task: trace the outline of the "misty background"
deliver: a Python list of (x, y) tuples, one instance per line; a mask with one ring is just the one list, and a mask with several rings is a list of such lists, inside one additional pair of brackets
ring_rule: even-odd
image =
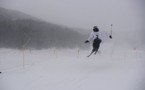
[(61, 47), (73, 48), (85, 46), (83, 44), (84, 40), (88, 38), (88, 35), (94, 25), (97, 25), (102, 32), (110, 32), (110, 25), (113, 24), (113, 43), (120, 46), (123, 44), (128, 45), (134, 48), (139, 48), (144, 47), (144, 36), (145, 32), (144, 31), (145, 27), (144, 25), (145, 21), (144, 14), (145, 16), (144, 7), (144, 0), (84, 0), (29, 0), (0, 0), (0, 7), (1, 5), (0, 14), (0, 35), (1, 39), (0, 46), (3, 47), (21, 48), (25, 46), (25, 47), (30, 48), (38, 48)]

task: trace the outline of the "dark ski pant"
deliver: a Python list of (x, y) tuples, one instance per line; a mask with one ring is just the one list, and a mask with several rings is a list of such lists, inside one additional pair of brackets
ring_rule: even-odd
[[(87, 57), (90, 57), (93, 53), (96, 54), (97, 53), (100, 46), (100, 43), (93, 43), (93, 49), (92, 49), (92, 52)], [(95, 52), (95, 53), (94, 52)]]
[[(96, 54), (97, 53), (100, 46), (100, 43), (101, 43), (101, 39), (98, 38), (94, 39), (94, 41), (93, 41), (93, 49), (92, 49), (92, 52), (90, 53), (90, 55), (87, 56), (87, 57), (90, 57), (93, 53)], [(95, 52), (95, 53), (94, 52)]]
[(95, 52), (95, 54), (96, 54), (100, 46), (100, 43), (98, 43), (94, 42), (93, 45), (92, 53)]

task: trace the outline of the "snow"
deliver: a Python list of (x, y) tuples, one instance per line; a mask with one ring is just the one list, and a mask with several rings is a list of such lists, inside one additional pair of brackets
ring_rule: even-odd
[(22, 51), (23, 50), (4, 49), (0, 49), (0, 71), (4, 72), (0, 75), (0, 90), (138, 90), (141, 86), (141, 82), (143, 82), (144, 74), (144, 66), (145, 58), (144, 54), (145, 52), (140, 50), (126, 49), (119, 48), (117, 49), (108, 48), (108, 47), (103, 48), (103, 45), (100, 50), (101, 52), (96, 55), (93, 55), (89, 58), (85, 57), (90, 53), (90, 50), (84, 50), (74, 49), (72, 50), (68, 49), (62, 50), (64, 49), (59, 49), (37, 50), (31, 50), (33, 51), (28, 50)]

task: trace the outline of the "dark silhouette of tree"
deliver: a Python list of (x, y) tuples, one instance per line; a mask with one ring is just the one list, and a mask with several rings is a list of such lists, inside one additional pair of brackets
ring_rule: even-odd
[[(57, 48), (72, 48), (81, 47), (82, 42), (83, 42), (86, 37), (83, 35), (72, 29), (67, 27), (54, 24), (46, 22), (39, 20), (27, 15), (19, 14), (19, 12), (15, 12), (1, 8), (0, 9), (0, 47), (11, 48), (16, 48), (21, 49), (25, 48), (38, 49), (50, 48), (54, 47)], [(29, 18), (26, 18), (27, 17)]]

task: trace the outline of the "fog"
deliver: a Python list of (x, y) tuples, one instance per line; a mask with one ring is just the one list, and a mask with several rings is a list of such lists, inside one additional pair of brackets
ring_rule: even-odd
[[(48, 58), (53, 59), (54, 63), (51, 65), (43, 64), (48, 66), (52, 66), (57, 63), (58, 64), (57, 60), (59, 61), (67, 59), (67, 54), (72, 55), (74, 60), (70, 61), (70, 65), (72, 68), (68, 68), (68, 71), (77, 69), (81, 67), (81, 69), (85, 66), (84, 70), (80, 70), (89, 72), (95, 70), (91, 75), (86, 74), (85, 78), (86, 77), (94, 76), (95, 78), (97, 77), (93, 73), (97, 71), (94, 69), (92, 69), (92, 64), (96, 69), (96, 65), (101, 65), (100, 69), (104, 72), (106, 68), (110, 72), (109, 66), (113, 70), (113, 74), (109, 74), (113, 79), (115, 68), (121, 71), (121, 67), (126, 71), (127, 69), (127, 73), (122, 72), (118, 74), (116, 74), (122, 77), (120, 80), (124, 82), (123, 78), (125, 77), (128, 81), (130, 77), (123, 76), (126, 75), (136, 76), (136, 73), (128, 71), (129, 70), (137, 70), (136, 66), (137, 67), (142, 66), (140, 67), (144, 68), (144, 57), (141, 53), (142, 51), (135, 49), (141, 48), (145, 48), (145, 16), (145, 0), (0, 0), (0, 7), (2, 7), (14, 10), (20, 11), (29, 15), (36, 17), (45, 21), (53, 23), (74, 28), (79, 28), (80, 32), (87, 32), (91, 31), (93, 26), (97, 25), (101, 31), (111, 32), (111, 24), (113, 24), (112, 30), (114, 31), (112, 33), (113, 39), (109, 41), (112, 44), (111, 49), (108, 43), (102, 47), (104, 51), (99, 55), (95, 58), (95, 57), (91, 58), (95, 61), (91, 62), (87, 58), (84, 62), (85, 58), (77, 57), (77, 60), (74, 59), (76, 54), (68, 53), (61, 57), (62, 54), (57, 53), (55, 49), (49, 54), (48, 51), (36, 52), (34, 52), (29, 55), (26, 52), (26, 59), (31, 59), (32, 61), (36, 61), (40, 59), (39, 54), (43, 58), (45, 58), (40, 60), (50, 61)], [(21, 33), (17, 32), (12, 35), (12, 33), (8, 33), (6, 30), (12, 31), (13, 30), (8, 28), (5, 30), (1, 29), (1, 31), (5, 31), (7, 35), (0, 33), (0, 36), (4, 35), (6, 39), (8, 35), (12, 37), (9, 41), (7, 39), (2, 41), (10, 42), (14, 43), (14, 47), (17, 41), (23, 41), (20, 46), (25, 46), (29, 39), (31, 46), (38, 48), (37, 45), (41, 47), (47, 48), (46, 45), (52, 46), (59, 45), (64, 46), (67, 44), (69, 47), (71, 43), (80, 43), (84, 45), (83, 40), (87, 39), (87, 37), (80, 40), (80, 35), (75, 33), (67, 34), (68, 27), (64, 31), (64, 28), (55, 27), (52, 23), (51, 27), (45, 24), (31, 20), (31, 24), (34, 28), (28, 26), (30, 24), (26, 22), (27, 20), (22, 20), (19, 22), (12, 23), (14, 22), (7, 22), (14, 26), (13, 27), (15, 31), (15, 29), (19, 30), (19, 28), (14, 28), (20, 25), (24, 26), (24, 28), (21, 28)], [(4, 62), (9, 64), (5, 57), (8, 57), (8, 60), (12, 61), (15, 60), (21, 60), (17, 58), (22, 57), (17, 55), (17, 50), (14, 54), (12, 50), (12, 54), (7, 53), (3, 54), (1, 51), (1, 60), (3, 60), (1, 66), (4, 67)], [(131, 49), (131, 51), (115, 53), (116, 48), (114, 50), (115, 45), (121, 47), (125, 45), (131, 46), (134, 50), (133, 53)], [(138, 83), (138, 79), (142, 78), (140, 83), (139, 81), (139, 86), (142, 88), (136, 88), (133, 90), (145, 90), (145, 80), (141, 77), (137, 76), (137, 78), (132, 77), (134, 81)], [(29, 34), (24, 30), (29, 31), (34, 30), (32, 31), (38, 31), (31, 35), (36, 37), (34, 38), (26, 36)], [(37, 81), (44, 80), (39, 73), (38, 76)], [(110, 83), (111, 78), (105, 73), (106, 77), (107, 77), (110, 84), (114, 86), (114, 84)], [(24, 40), (16, 37), (16, 34), (23, 37), (25, 41)], [(94, 79), (88, 78), (82, 81), (89, 81)], [(87, 55), (78, 51), (78, 55)], [(66, 84), (70, 79), (64, 81), (67, 81), (63, 83), (66, 88)], [(4, 76), (11, 75), (10, 73), (3, 74)], [(80, 73), (81, 78), (80, 79), (84, 79), (84, 75), (82, 78), (82, 73)], [(48, 31), (52, 32), (48, 34), (43, 31)], [(6, 80), (15, 80), (10, 77)], [(66, 61), (62, 61), (61, 66), (63, 65)], [(109, 59), (112, 63), (106, 63)], [(133, 87), (137, 87), (135, 83), (133, 83)], [(67, 60), (66, 66), (68, 66), (69, 62)], [(140, 72), (144, 75), (144, 72), (141, 72), (142, 70), (136, 72)], [(43, 36), (47, 36), (50, 40), (49, 40)], [(55, 35), (61, 35), (56, 38)], [(54, 73), (53, 77), (54, 76), (59, 74)], [(75, 81), (72, 82), (78, 81), (75, 76)], [(102, 64), (103, 59), (106, 61)], [(24, 50), (23, 52), (23, 58), (24, 60)], [(76, 77), (80, 74), (76, 73)], [(63, 82), (67, 77), (63, 78)], [(35, 81), (30, 79), (28, 83), (31, 81)], [(57, 30), (62, 31), (63, 32), (58, 32)], [(43, 39), (45, 40), (42, 42), (40, 41)], [(34, 58), (35, 54), (37, 59)], [(24, 29), (26, 28), (26, 26), (30, 28)], [(40, 78), (42, 79), (38, 80), (39, 76)], [(125, 82), (123, 85), (127, 85)], [(65, 36), (62, 38), (58, 37)], [(23, 21), (25, 21), (25, 25), (24, 24)], [(44, 37), (40, 39), (39, 37)], [(108, 52), (112, 54), (107, 54)], [(113, 64), (114, 63), (114, 67), (112, 67)], [(75, 65), (77, 65), (80, 67), (77, 67)], [(72, 66), (76, 67), (74, 69)], [(123, 66), (128, 66), (127, 68)], [(62, 70), (64, 71), (64, 66)], [(100, 76), (99, 79), (94, 80), (100, 80)], [(12, 86), (9, 82), (8, 84)], [(6, 25), (10, 24), (5, 23)], [(15, 38), (15, 41), (12, 40)], [(72, 75), (75, 75), (74, 72)], [(75, 37), (72, 35), (76, 35)], [(72, 41), (76, 40), (76, 42)], [(51, 80), (45, 79), (49, 81)], [(115, 83), (117, 84), (115, 79)], [(17, 82), (15, 85), (17, 86)], [(58, 29), (55, 31), (56, 28)], [(73, 63), (75, 62), (78, 64)], [(134, 67), (130, 66), (133, 65)], [(78, 85), (74, 86), (77, 87)], [(32, 58), (29, 57), (32, 56)], [(7, 27), (9, 26), (4, 26)], [(22, 48), (24, 47), (19, 47)], [(55, 58), (50, 57), (55, 57)], [(82, 63), (83, 60), (83, 65)], [(43, 66), (38, 66), (41, 67)], [(42, 71), (44, 70), (39, 70)], [(51, 55), (52, 52), (52, 56)], [(69, 59), (70, 60), (70, 56)], [(60, 73), (60, 69), (59, 70)]]
[[(141, 36), (143, 37), (141, 38), (145, 39), (145, 2), (144, 0), (139, 0), (138, 5), (139, 3), (139, 9), (142, 16), (142, 19), (143, 23), (142, 23), (143, 25), (142, 29), (143, 28), (142, 30), (143, 32)], [(144, 44), (145, 42), (145, 41), (144, 39), (143, 42)]]
[(141, 46), (143, 43), (144, 35), (141, 33), (144, 33), (144, 16), (142, 12), (143, 10), (142, 4), (143, 0), (94, 0), (45, 0), (1, 0), (1, 6), (7, 8), (17, 10), (26, 13), (39, 18), (46, 21), (54, 23), (71, 27), (75, 27), (80, 28), (90, 31), (94, 25), (96, 25), (101, 29), (99, 30), (109, 31), (110, 29), (110, 25), (113, 24), (113, 36), (115, 41), (124, 41), (124, 39), (127, 43), (129, 41), (131, 45), (136, 45), (133, 47)]
[(102, 27), (108, 25), (112, 23), (116, 25), (117, 28), (119, 28), (123, 29), (124, 26), (126, 30), (127, 29), (130, 28), (130, 25), (134, 26), (135, 25), (140, 25), (141, 21), (141, 17), (138, 12), (138, 6), (135, 1), (131, 0), (87, 0), (43, 0), (6, 0), (4, 6), (5, 7), (21, 11), (32, 15), (43, 19), (47, 21), (56, 23), (66, 25), (73, 27), (78, 27), (88, 29), (90, 29), (92, 26), (97, 25)]

